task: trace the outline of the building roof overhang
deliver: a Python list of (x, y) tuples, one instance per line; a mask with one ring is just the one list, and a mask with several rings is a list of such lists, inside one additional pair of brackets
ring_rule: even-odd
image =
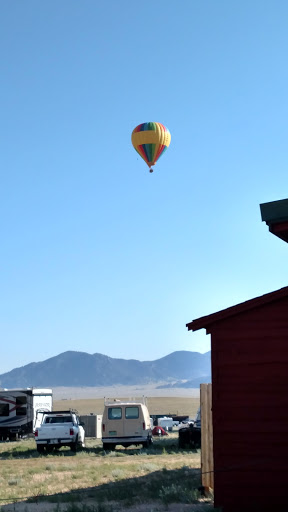
[(285, 200), (281, 200), (260, 204), (261, 215), (262, 217), (262, 221), (265, 221), (269, 228), (269, 231), (276, 236), (286, 242), (288, 242), (288, 199), (283, 199)]
[(201, 317), (192, 321), (192, 322), (185, 324), (189, 331), (190, 330), (195, 331), (205, 327), (207, 334), (211, 332), (211, 327), (217, 322), (224, 320), (228, 318), (267, 304), (288, 297), (288, 286), (280, 289), (246, 301), (242, 303), (232, 306), (228, 308), (206, 316)]

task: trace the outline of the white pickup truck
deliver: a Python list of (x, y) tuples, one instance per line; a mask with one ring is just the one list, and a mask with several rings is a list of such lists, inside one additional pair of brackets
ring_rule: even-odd
[(58, 449), (64, 446), (69, 446), (72, 451), (76, 451), (78, 447), (85, 447), (85, 433), (82, 422), (81, 424), (77, 412), (71, 410), (59, 411), (45, 413), (41, 425), (36, 429), (34, 434), (38, 452), (43, 453), (45, 448), (49, 453), (54, 449)]

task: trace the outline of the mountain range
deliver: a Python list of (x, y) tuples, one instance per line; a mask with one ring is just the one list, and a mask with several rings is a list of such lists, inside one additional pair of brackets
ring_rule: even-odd
[(210, 382), (211, 368), (211, 352), (203, 354), (197, 352), (183, 351), (176, 351), (162, 358), (152, 361), (142, 361), (131, 359), (127, 360), (109, 357), (100, 353), (91, 354), (75, 351), (67, 351), (41, 362), (34, 362), (0, 375), (0, 387), (5, 388), (46, 387), (78, 387), (87, 386), (96, 387), (117, 385), (160, 384), (169, 387), (199, 387), (199, 382)]

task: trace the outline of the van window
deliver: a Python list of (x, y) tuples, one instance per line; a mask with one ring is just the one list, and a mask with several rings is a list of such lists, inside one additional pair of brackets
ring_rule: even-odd
[(122, 411), (121, 407), (110, 407), (112, 408), (108, 408), (108, 419), (113, 420), (121, 419), (122, 417)]
[(128, 419), (138, 419), (139, 417), (139, 408), (134, 406), (132, 407), (130, 406), (125, 408), (125, 418)]

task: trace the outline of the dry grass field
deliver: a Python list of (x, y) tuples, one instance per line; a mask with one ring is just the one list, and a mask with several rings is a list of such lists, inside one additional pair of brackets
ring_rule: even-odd
[(113, 452), (104, 452), (100, 440), (89, 439), (85, 448), (73, 454), (67, 447), (47, 455), (38, 454), (34, 439), (0, 443), (0, 512), (124, 512), (161, 512), (167, 510), (175, 512), (207, 512), (213, 509), (211, 499), (202, 497), (198, 490), (201, 481), (200, 474), (200, 452), (196, 450), (179, 450), (176, 432), (166, 437), (155, 439), (153, 446), (148, 449), (135, 448), (131, 447), (126, 449), (119, 447)]
[(126, 387), (120, 387), (118, 388), (77, 388), (77, 390), (68, 388), (60, 388), (53, 390), (54, 396), (54, 402), (53, 406), (54, 410), (76, 409), (81, 415), (94, 414), (102, 414), (104, 409), (104, 397), (132, 400), (146, 397), (148, 408), (151, 415), (168, 414), (184, 416), (195, 417), (200, 401), (199, 390), (185, 390), (179, 389), (175, 390), (163, 389), (159, 390), (152, 387), (141, 388), (141, 395), (139, 389), (135, 389)]
[[(186, 415), (192, 418), (195, 417), (199, 404), (199, 399), (195, 398), (190, 399), (177, 397), (149, 397), (147, 400), (148, 410), (151, 415), (157, 414)], [(93, 399), (86, 399), (66, 400), (54, 401), (53, 408), (55, 410), (76, 409), (80, 415), (86, 415), (91, 413), (98, 414), (102, 414), (104, 409), (104, 399), (97, 398)], [(122, 396), (122, 399), (127, 400), (130, 398)]]
[[(197, 488), (201, 485), (200, 450), (181, 450), (178, 446), (178, 433), (174, 432), (163, 438), (155, 438), (152, 447), (145, 449), (138, 447), (123, 448), (118, 446), (115, 452), (104, 452), (101, 440), (91, 438), (86, 440), (86, 447), (73, 454), (68, 447), (46, 455), (38, 454), (34, 439), (0, 443), (0, 512), (119, 512), (123, 511), (132, 512), (206, 512), (213, 510), (212, 499), (202, 497)], [(126, 388), (110, 389), (82, 388), (73, 390), (69, 388), (60, 388), (54, 391), (54, 410), (74, 408), (82, 415), (103, 413), (104, 397), (129, 399), (146, 396), (150, 414), (171, 414), (195, 417), (199, 404), (199, 390), (160, 390), (147, 389), (135, 390)]]

